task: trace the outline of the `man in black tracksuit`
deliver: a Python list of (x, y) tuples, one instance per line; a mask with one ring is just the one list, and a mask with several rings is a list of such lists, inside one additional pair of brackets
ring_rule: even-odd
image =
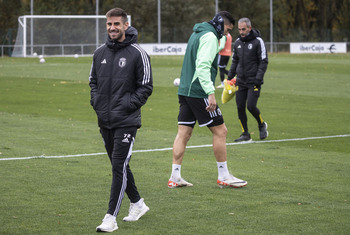
[(108, 211), (103, 220), (102, 224), (95, 229), (99, 232), (111, 232), (118, 229), (116, 218), (119, 212), (122, 200), (125, 191), (130, 200), (130, 204), (129, 215), (122, 220), (127, 221), (136, 221), (149, 210), (137, 190), (129, 164), (137, 129), (141, 127), (141, 112), (140, 108), (145, 104), (153, 89), (152, 80), (152, 74), (149, 55), (137, 44), (137, 33), (136, 29), (128, 25), (127, 16), (126, 12), (119, 8), (115, 8), (106, 13), (107, 20), (106, 24), (108, 35), (107, 41), (94, 52), (93, 60), (89, 78), (91, 90), (91, 103), (97, 115), (101, 134), (104, 141), (106, 150), (112, 166), (112, 181)]
[(250, 20), (247, 18), (243, 18), (238, 21), (238, 28), (240, 36), (234, 43), (231, 67), (229, 71), (228, 78), (230, 81), (237, 74), (236, 83), (236, 100), (238, 115), (242, 129), (242, 133), (240, 137), (234, 141), (236, 142), (245, 141), (250, 141), (251, 139), (247, 123), (246, 107), (256, 120), (258, 124), (260, 135), (260, 139), (264, 139), (268, 136), (267, 127), (267, 123), (263, 121), (260, 111), (257, 107), (258, 98), (260, 97), (261, 86), (264, 82), (263, 78), (267, 68), (268, 62), (267, 52), (264, 43), (258, 30), (252, 29)]

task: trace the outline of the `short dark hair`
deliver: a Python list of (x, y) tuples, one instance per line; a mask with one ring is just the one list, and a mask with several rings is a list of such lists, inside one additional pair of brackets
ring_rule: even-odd
[(127, 14), (123, 9), (119, 8), (114, 8), (110, 10), (106, 13), (106, 16), (107, 18), (112, 17), (122, 17), (122, 18), (124, 22), (124, 24), (127, 20)]
[(235, 25), (235, 20), (231, 14), (232, 13), (230, 13), (226, 11), (221, 11), (217, 13), (224, 19), (224, 24), (232, 23), (230, 24)]

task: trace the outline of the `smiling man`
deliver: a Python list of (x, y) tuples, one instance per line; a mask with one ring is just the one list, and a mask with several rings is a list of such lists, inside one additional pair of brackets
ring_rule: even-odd
[(121, 42), (125, 40), (125, 30), (126, 30), (128, 26), (128, 22), (124, 22), (124, 19), (121, 17), (111, 17), (107, 18), (106, 27), (107, 25), (107, 31), (109, 36), (111, 40)]
[(145, 104), (153, 89), (152, 80), (152, 74), (149, 55), (137, 44), (137, 33), (136, 29), (130, 26), (127, 20), (127, 14), (123, 9), (115, 8), (107, 12), (106, 17), (107, 17), (106, 26), (108, 37), (107, 41), (94, 52), (92, 65), (90, 73), (89, 82), (91, 89), (91, 100), (90, 102), (98, 117), (98, 123), (108, 156), (112, 166), (112, 182), (108, 209), (101, 225), (96, 228), (96, 232), (111, 232), (118, 229), (116, 218), (120, 210), (121, 203), (125, 192), (130, 200), (129, 215), (122, 220), (127, 221), (136, 221), (149, 210), (140, 195), (135, 184), (134, 178), (129, 166), (129, 162), (131, 158), (132, 149), (135, 139), (137, 129), (141, 127), (141, 112), (140, 108)]

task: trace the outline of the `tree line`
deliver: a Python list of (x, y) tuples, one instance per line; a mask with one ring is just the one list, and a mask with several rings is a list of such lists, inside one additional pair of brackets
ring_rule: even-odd
[[(273, 0), (273, 42), (331, 42), (348, 42), (350, 37), (350, 0)], [(215, 0), (161, 0), (161, 34), (162, 42), (187, 42), (188, 38), (192, 32), (193, 25), (199, 22), (208, 21), (215, 15)], [(139, 43), (154, 43), (158, 42), (157, 0), (99, 0), (99, 14), (104, 15), (110, 8), (119, 7), (125, 9), (132, 18), (132, 24), (139, 32)], [(218, 9), (229, 11), (237, 21), (244, 16), (251, 19), (253, 27), (260, 30), (265, 41), (270, 41), (270, 0), (219, 0)], [(13, 44), (16, 37), (18, 25), (18, 17), (22, 15), (30, 15), (30, 0), (0, 0), (0, 44)], [(96, 15), (96, 0), (34, 0), (34, 15)], [(232, 37), (237, 37), (239, 33), (235, 29)], [(94, 29), (91, 25), (92, 34)]]

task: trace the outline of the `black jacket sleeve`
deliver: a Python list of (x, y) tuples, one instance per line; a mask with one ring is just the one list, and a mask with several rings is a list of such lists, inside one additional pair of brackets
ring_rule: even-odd
[(153, 81), (150, 60), (149, 56), (145, 53), (141, 53), (141, 56), (139, 57), (138, 62), (136, 68), (136, 85), (135, 83), (136, 88), (134, 92), (130, 94), (130, 107), (133, 111), (134, 110), (138, 109), (145, 104), (148, 98), (152, 93), (153, 89)]
[(256, 76), (256, 80), (258, 80), (260, 84), (263, 84), (263, 81), (264, 75), (267, 69), (268, 64), (268, 60), (266, 48), (262, 39), (259, 39), (260, 43), (258, 44), (258, 48), (257, 52), (258, 56), (258, 67)]
[(90, 94), (90, 104), (93, 105), (93, 101), (97, 93), (97, 80), (96, 69), (94, 65), (95, 58), (94, 56), (90, 71), (89, 78), (89, 85), (91, 89)]

